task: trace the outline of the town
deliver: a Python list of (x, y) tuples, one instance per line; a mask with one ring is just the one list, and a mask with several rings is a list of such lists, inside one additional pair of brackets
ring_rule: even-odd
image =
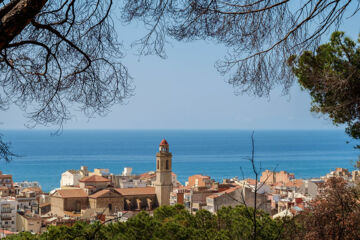
[(322, 185), (328, 179), (335, 176), (343, 178), (349, 184), (353, 184), (360, 179), (360, 170), (349, 171), (343, 168), (337, 168), (324, 176), (314, 179), (296, 179), (294, 174), (283, 171), (276, 172), (269, 170), (265, 170), (258, 179), (240, 179), (236, 177), (231, 179), (225, 179), (221, 182), (217, 182), (210, 177), (198, 174), (188, 177), (188, 181), (183, 185), (177, 180), (177, 176), (172, 170), (172, 155), (167, 141), (163, 139), (160, 144), (154, 163), (156, 170), (137, 175), (132, 173), (132, 168), (126, 166), (121, 174), (112, 174), (109, 169), (95, 168), (92, 173), (86, 166), (81, 166), (79, 170), (68, 170), (62, 173), (59, 188), (54, 189), (48, 193), (43, 192), (38, 182), (13, 182), (12, 175), (0, 173), (0, 183), (1, 237), (25, 231), (36, 233), (46, 232), (47, 226), (72, 225), (79, 220), (91, 223), (98, 220), (104, 223), (127, 220), (141, 211), (146, 211), (150, 213), (159, 206), (181, 204), (192, 214), (204, 208), (214, 214), (224, 206), (234, 206), (242, 204), (262, 210), (274, 218), (297, 215), (306, 208), (311, 201), (322, 191)]

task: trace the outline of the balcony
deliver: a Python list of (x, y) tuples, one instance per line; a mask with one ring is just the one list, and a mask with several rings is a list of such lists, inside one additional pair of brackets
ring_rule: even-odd
[(1, 213), (10, 213), (15, 209), (7, 208), (5, 209), (1, 209)]
[(1, 216), (1, 220), (4, 221), (8, 220), (12, 220), (12, 217), (10, 216)]

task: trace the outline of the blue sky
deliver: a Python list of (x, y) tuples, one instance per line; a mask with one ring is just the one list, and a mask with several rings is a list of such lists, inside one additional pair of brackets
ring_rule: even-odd
[[(73, 119), (64, 125), (64, 129), (218, 129), (331, 129), (335, 128), (328, 119), (310, 113), (310, 98), (306, 92), (302, 92), (296, 84), (291, 90), (290, 95), (282, 96), (281, 89), (275, 89), (267, 100), (245, 95), (235, 96), (234, 90), (214, 68), (214, 63), (226, 53), (226, 49), (221, 46), (212, 43), (201, 41), (186, 43), (172, 42), (167, 47), (167, 54), (168, 58), (164, 60), (154, 56), (140, 57), (136, 56), (136, 50), (129, 47), (130, 39), (135, 39), (144, 33), (140, 25), (134, 24), (126, 27), (118, 25), (118, 37), (124, 36), (125, 56), (122, 61), (128, 68), (136, 86), (135, 95), (129, 99), (125, 105), (119, 105), (112, 107), (111, 112), (104, 117), (99, 117), (88, 119), (79, 112), (75, 111)], [(12, 106), (9, 110), (1, 113), (1, 129), (24, 129), (27, 120), (16, 106)], [(340, 29), (344, 31), (355, 40), (360, 32), (360, 17), (358, 13), (354, 18), (346, 20)], [(42, 129), (43, 125), (35, 128)]]

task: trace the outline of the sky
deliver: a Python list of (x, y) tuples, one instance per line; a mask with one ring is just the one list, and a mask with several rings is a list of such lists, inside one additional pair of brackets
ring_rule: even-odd
[[(315, 115), (309, 111), (311, 99), (307, 93), (300, 90), (299, 86), (295, 84), (292, 88), (289, 95), (283, 96), (280, 89), (275, 89), (268, 98), (259, 98), (246, 95), (235, 95), (232, 86), (225, 83), (226, 79), (219, 74), (214, 67), (215, 62), (226, 54), (226, 50), (223, 46), (203, 41), (181, 43), (173, 41), (166, 47), (167, 59), (162, 59), (156, 56), (137, 57), (136, 50), (129, 47), (131, 41), (141, 36), (144, 32), (141, 25), (135, 24), (124, 26), (117, 24), (117, 33), (124, 41), (124, 50), (125, 56), (122, 60), (123, 64), (127, 66), (136, 87), (134, 96), (128, 99), (125, 104), (113, 106), (105, 117), (97, 117), (89, 119), (79, 112), (75, 111), (72, 120), (64, 124), (64, 130), (69, 129), (252, 129), (256, 130), (269, 129), (335, 129), (330, 120), (323, 116)], [(11, 106), (9, 110), (1, 113), (0, 128), (5, 129), (26, 129), (27, 120), (22, 112), (15, 106)], [(358, 13), (355, 17), (345, 20), (340, 30), (344, 30), (347, 35), (355, 39), (360, 31), (360, 17)], [(44, 129), (44, 126), (38, 126), (34, 129)], [(57, 127), (52, 125), (52, 129)]]

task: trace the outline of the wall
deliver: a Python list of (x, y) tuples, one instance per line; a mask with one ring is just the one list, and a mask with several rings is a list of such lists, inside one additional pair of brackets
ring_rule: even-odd
[(17, 215), (16, 228), (18, 232), (24, 231), (28, 231), (34, 233), (40, 233), (41, 231), (41, 218), (39, 217), (33, 217), (35, 218), (27, 217), (23, 216), (18, 213)]
[[(119, 196), (120, 197), (106, 197), (104, 198), (100, 197), (95, 199), (91, 199), (90, 197), (89, 202), (90, 208), (101, 209), (109, 209), (109, 213), (111, 214), (115, 212), (122, 211), (124, 210), (124, 198)], [(109, 207), (109, 203), (110, 204), (112, 205), (112, 209), (110, 211)]]

